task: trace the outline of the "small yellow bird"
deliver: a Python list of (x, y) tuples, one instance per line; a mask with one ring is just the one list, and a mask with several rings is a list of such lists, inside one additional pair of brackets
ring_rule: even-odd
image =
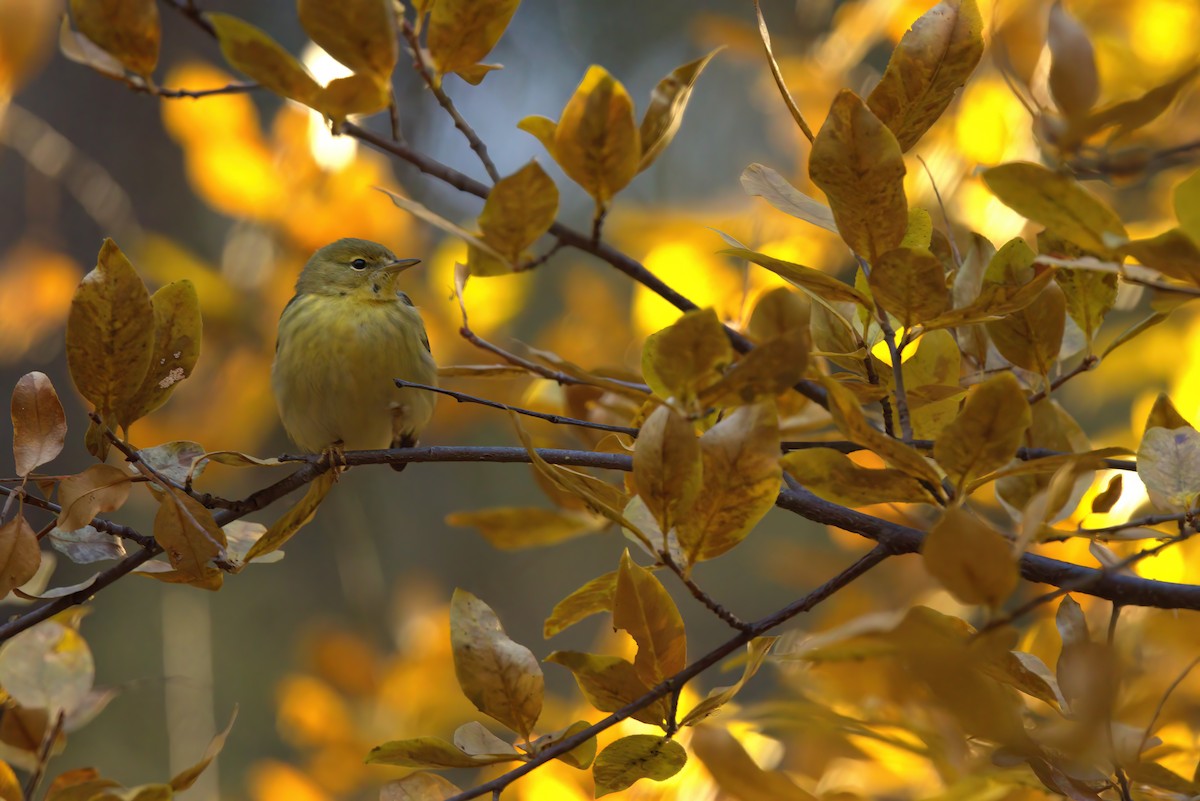
[[(296, 285), (296, 293), (281, 313), (272, 377), (273, 388), (284, 428), (297, 446), (314, 453), (413, 446), (432, 415), (436, 398), (431, 391), (395, 387), (394, 378), (435, 386), (438, 374), (421, 317), (408, 296), (395, 287), (399, 274), (420, 261), (416, 259), (399, 259), (383, 245), (361, 239), (343, 238), (316, 251), (303, 268)], [(392, 465), (398, 471), (406, 465)]]

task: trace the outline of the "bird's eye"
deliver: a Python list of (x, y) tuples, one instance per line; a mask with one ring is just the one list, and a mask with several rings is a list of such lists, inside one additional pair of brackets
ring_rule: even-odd
[(362, 258), (357, 258), (350, 262), (353, 269), (358, 270), (362, 270), (366, 268), (367, 262)]

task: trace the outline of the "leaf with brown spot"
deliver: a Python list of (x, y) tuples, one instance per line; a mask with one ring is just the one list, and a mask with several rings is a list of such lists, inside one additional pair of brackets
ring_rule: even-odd
[(971, 388), (961, 411), (954, 421), (945, 427), (934, 443), (934, 457), (946, 472), (949, 479), (960, 489), (974, 479), (998, 469), (1013, 458), (1031, 421), (1031, 411), (1022, 386), (1012, 374), (1005, 372)]
[(13, 391), (11, 402), (11, 415), (15, 469), (18, 476), (25, 477), (38, 467), (52, 460), (62, 452), (67, 428), (64, 409), (48, 376), (40, 372), (31, 372), (18, 379)]
[(536, 160), (532, 160), (517, 172), (498, 181), (491, 189), (479, 219), (482, 239), (513, 262), (519, 261), (525, 250), (547, 231), (553, 223), (557, 214), (559, 198), (557, 187)]
[(694, 402), (698, 393), (718, 382), (733, 359), (734, 352), (724, 329), (712, 308), (684, 313), (675, 323), (647, 337), (643, 345), (642, 368), (644, 379), (654, 392), (664, 399), (674, 398), (686, 408)]
[(945, 310), (949, 304), (949, 295), (942, 263), (928, 249), (901, 247), (885, 252), (872, 267), (868, 280), (874, 298), (884, 310), (897, 317), (905, 328), (934, 318)]
[(161, 33), (157, 3), (153, 0), (70, 0), (71, 14), (77, 27), (86, 37), (115, 58), (131, 72), (147, 78), (153, 73), (158, 61)]
[(740, 358), (718, 382), (700, 393), (700, 400), (705, 406), (728, 407), (749, 404), (774, 398), (795, 386), (806, 374), (811, 340), (807, 327), (796, 327), (771, 340), (759, 345)]
[(661, 405), (644, 421), (635, 444), (633, 458), (633, 485), (663, 532), (669, 532), (688, 511), (700, 491), (702, 476), (701, 446), (691, 423), (667, 405)]
[(838, 229), (844, 241), (855, 253), (872, 263), (885, 252), (899, 246), (907, 230), (908, 210), (903, 183), (906, 170), (900, 147), (894, 135), (867, 107), (857, 95), (848, 90), (842, 90), (835, 98), (826, 121), (816, 136), (809, 162), (810, 178), (826, 193)]
[(529, 649), (511, 640), (504, 631), (497, 616), (487, 604), (465, 590), (456, 589), (450, 605), (451, 641), (456, 675), (463, 692), (476, 708), (522, 736), (527, 741), (541, 714), (544, 694), (544, 677), (538, 662)]
[(902, 151), (908, 151), (940, 117), (970, 76), (983, 54), (982, 19), (974, 0), (943, 0), (921, 16), (903, 36), (891, 56), (883, 76), (868, 97), (867, 104), (877, 117), (893, 131)]
[(444, 74), (466, 71), (467, 75), (493, 49), (505, 31), (519, 4), (519, 0), (438, 0), (432, 5), (426, 39), (431, 61), (438, 72)]
[(596, 758), (593, 768), (596, 798), (626, 789), (644, 777), (655, 781), (663, 781), (677, 774), (688, 760), (686, 750), (675, 741), (653, 735), (637, 734), (623, 737), (609, 744)]
[[(570, 670), (588, 703), (600, 712), (613, 712), (644, 696), (651, 689), (639, 676), (633, 664), (620, 657), (568, 651), (555, 651), (546, 657), (545, 661), (560, 665)], [(633, 713), (633, 719), (652, 725), (663, 726), (669, 713), (668, 699), (659, 699)]]
[(1010, 543), (1001, 533), (979, 518), (958, 506), (948, 509), (928, 533), (921, 548), (925, 567), (960, 602), (968, 604), (984, 604), (996, 609), (1015, 590), (1019, 577), (1016, 560)]
[(220, 572), (213, 565), (213, 561), (225, 557), (226, 536), (213, 520), (211, 512), (190, 496), (169, 486), (161, 497), (154, 523), (154, 537), (166, 554), (173, 568), (201, 586), (209, 585)]
[(566, 174), (592, 196), (598, 206), (606, 206), (613, 196), (628, 184), (637, 172), (642, 153), (639, 132), (634, 117), (633, 103), (624, 86), (599, 65), (592, 65), (565, 107), (554, 131), (554, 143), (551, 154)]
[(138, 390), (116, 410), (119, 425), (126, 427), (164, 404), (178, 383), (191, 375), (199, 356), (202, 336), (202, 324), (198, 297), (191, 281), (183, 279), (160, 287), (150, 298), (154, 317), (153, 347), (147, 371)]
[(639, 647), (633, 664), (637, 675), (648, 687), (652, 687), (682, 670), (686, 665), (686, 636), (683, 621), (673, 600), (653, 573), (633, 562), (626, 550), (621, 557), (613, 603), (613, 627), (627, 631)]

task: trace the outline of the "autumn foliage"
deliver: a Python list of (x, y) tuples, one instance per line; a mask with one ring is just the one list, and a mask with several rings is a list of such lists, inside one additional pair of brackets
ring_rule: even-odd
[[(544, 598), (546, 640), (599, 614), (612, 628), (590, 651), (515, 642), (487, 601), (461, 588), (414, 612), (438, 631), (387, 655), (342, 631), (314, 645), (313, 669), (281, 682), (278, 716), (305, 768), (263, 759), (248, 785), (254, 799), (350, 797), (417, 800), (580, 797), (783, 799), (1187, 799), (1200, 797), (1200, 728), (1195, 721), (1200, 595), (1195, 529), (1200, 490), (1200, 380), (1173, 350), (1197, 348), (1191, 301), (1200, 296), (1200, 174), (1179, 170), (1197, 157), (1194, 51), (1125, 87), (1098, 67), (1101, 44), (1072, 4), (1025, 2), (1001, 11), (958, 0), (880, 13), (869, 1), (841, 4), (826, 36), (796, 56), (754, 2), (704, 27), (702, 55), (668, 72), (647, 98), (633, 98), (612, 66), (590, 65), (555, 119), (530, 112), (518, 124), (549, 157), (522, 163), (487, 148), (489, 129), (471, 127), (450, 95), (491, 91), (489, 56), (520, 10), (518, 0), (297, 0), (299, 26), (344, 71), (321, 79), (266, 30), (187, 0), (71, 0), (59, 34), (61, 55), (163, 105), (164, 128), (182, 148), (193, 189), (213, 208), (278, 241), (286, 264), (341, 235), (439, 235), (424, 291), (454, 287), (451, 301), (424, 310), (446, 390), (434, 422), (494, 412), (513, 434), (497, 445), (462, 445), (447, 424), (429, 446), (344, 454), (349, 470), (428, 461), (530, 464), (544, 504), (477, 509), (464, 491), (446, 525), (474, 530), (503, 552), (608, 536), (611, 559), (566, 598)], [(0, 799), (169, 799), (191, 787), (225, 744), (227, 727), (193, 766), (157, 783), (125, 788), (98, 766), (47, 772), (51, 760), (70, 762), (69, 734), (92, 722), (113, 695), (98, 685), (81, 611), (132, 574), (213, 592), (265, 569), (341, 488), (327, 455), (252, 456), (273, 418), (261, 378), (293, 269), (240, 289), (162, 236), (113, 233), (58, 314), (70, 378), (91, 413), (70, 421), (48, 375), (28, 371), (12, 389), (14, 477), (0, 480), (0, 595), (26, 603), (0, 626)], [(695, 92), (721, 57), (754, 64), (802, 166), (748, 164), (739, 183), (757, 202), (742, 214), (623, 209), (623, 193), (643, 172), (662, 168)], [(803, 541), (792, 547), (824, 573), (787, 604), (753, 621), (743, 618), (699, 565), (728, 559), (773, 510), (829, 528), (836, 559)], [(392, 79), (412, 68), (490, 179), (474, 179), (406, 142)], [(503, 345), (495, 332), (529, 310), (530, 276), (563, 270), (562, 308), (532, 347)], [(449, 220), (392, 177), (400, 163), (477, 201), (474, 221)], [(161, 10), (191, 24), (213, 60), (174, 67), (160, 85)], [(887, 65), (869, 81), (837, 58), (856, 35), (886, 38), (896, 26)], [(635, 287), (631, 312), (569, 256), (608, 266)], [(329, 141), (363, 148), (346, 161), (306, 150), (310, 110)], [(699, 645), (676, 597), (728, 629), (720, 643)], [(267, 481), (243, 497), (225, 497), (213, 475), (252, 469)], [(82, 584), (56, 586), (51, 552), (98, 570)], [(887, 595), (854, 594), (885, 564), (906, 578)], [(269, 130), (261, 129), (250, 92), (286, 99)], [(68, 447), (96, 462), (69, 476), (45, 470)], [(26, 65), (19, 49), (0, 48), (10, 92)], [(566, 222), (564, 197), (587, 195), (587, 225)], [(1121, 430), (1097, 422), (1101, 401), (1121, 403)], [(136, 500), (153, 509), (149, 532), (125, 520)], [(575, 679), (574, 698), (546, 688), (550, 670)], [(1172, 394), (1140, 374), (1159, 364)], [(330, 210), (355, 208), (354, 232)], [(246, 342), (224, 333), (238, 323), (253, 332)]]

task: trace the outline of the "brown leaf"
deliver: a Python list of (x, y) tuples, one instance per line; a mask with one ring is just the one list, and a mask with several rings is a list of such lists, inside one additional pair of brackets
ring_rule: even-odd
[(1061, 2), (1055, 2), (1050, 10), (1047, 40), (1051, 55), (1049, 82), (1051, 94), (1059, 108), (1067, 117), (1080, 117), (1088, 113), (1098, 98), (1100, 87), (1093, 46), (1086, 32), (1076, 19), (1064, 9)]
[(960, 489), (975, 479), (1000, 468), (1013, 458), (1032, 419), (1024, 388), (1012, 374), (1005, 372), (971, 388), (961, 411), (954, 421), (945, 427), (934, 443), (934, 457), (946, 472), (949, 479)]
[(983, 53), (982, 22), (975, 0), (943, 0), (920, 17), (903, 36), (891, 56), (883, 77), (867, 98), (867, 104), (877, 117), (894, 132), (902, 151), (908, 151), (940, 117), (974, 70)]
[(321, 0), (297, 0), (297, 10), (300, 23), (315, 43), (341, 63), (357, 73), (367, 73), (387, 83), (398, 59), (399, 52), (396, 25), (391, 3), (386, 0), (342, 0), (332, 3)]
[[(592, 654), (570, 651), (555, 651), (544, 660), (570, 669), (588, 703), (601, 712), (614, 712), (646, 694), (650, 688), (639, 676), (633, 664), (620, 657)], [(669, 713), (668, 700), (659, 699), (631, 715), (634, 719), (652, 725), (663, 726)]]
[(54, 459), (63, 449), (67, 429), (65, 413), (55, 390), (48, 376), (40, 372), (31, 372), (18, 379), (13, 391), (11, 403), (11, 418), (13, 429), (13, 444), (15, 469), (18, 476), (25, 477), (38, 467)]
[(585, 512), (536, 508), (500, 507), (478, 511), (453, 513), (446, 516), (446, 525), (477, 528), (482, 536), (494, 547), (504, 550), (514, 550), (552, 545), (589, 533), (597, 531), (608, 525), (607, 520)]
[(693, 404), (698, 393), (718, 382), (734, 357), (734, 352), (724, 329), (712, 308), (686, 312), (670, 326), (647, 337), (643, 345), (642, 368), (644, 379), (659, 396), (665, 399), (675, 399), (687, 409)]
[(65, 531), (72, 531), (83, 527), (99, 514), (115, 511), (123, 506), (129, 495), (131, 487), (131, 476), (119, 468), (105, 464), (95, 464), (76, 475), (65, 478), (59, 483), (58, 498), (61, 509), (56, 526)]
[(809, 163), (810, 177), (827, 195), (841, 237), (855, 253), (873, 263), (885, 252), (899, 246), (906, 232), (908, 215), (903, 180), (906, 170), (897, 139), (852, 91), (842, 90), (835, 99), (825, 122), (815, 139)]
[(617, 571), (612, 571), (589, 581), (574, 591), (555, 605), (550, 616), (544, 621), (543, 636), (548, 639), (590, 615), (611, 610), (616, 589)]
[(687, 754), (684, 748), (675, 741), (652, 735), (637, 734), (623, 737), (609, 744), (596, 758), (593, 768), (596, 797), (624, 790), (643, 778), (659, 781), (667, 779), (679, 772), (687, 761)]
[(41, 562), (41, 553), (36, 534), (24, 517), (22, 512), (19, 508), (17, 513), (0, 527), (0, 598), (2, 598), (34, 577)]
[(270, 36), (259, 28), (229, 14), (211, 12), (206, 15), (216, 31), (222, 53), (229, 64), (271, 91), (308, 106), (313, 107), (322, 89), (302, 65)]
[(883, 309), (898, 318), (905, 328), (934, 318), (945, 310), (950, 302), (944, 270), (940, 261), (927, 249), (901, 247), (886, 252), (872, 265), (869, 281), (873, 297)]
[(1107, 514), (1120, 499), (1123, 487), (1123, 477), (1119, 473), (1110, 479), (1105, 489), (1093, 498), (1090, 509), (1093, 514)]
[(152, 0), (71, 0), (70, 9), (76, 25), (83, 34), (102, 49), (113, 56), (132, 72), (148, 78), (157, 66), (161, 34), (157, 3)]
[(210, 511), (186, 493), (170, 487), (162, 495), (154, 523), (154, 537), (166, 554), (173, 568), (202, 586), (221, 573), (213, 565), (213, 561), (225, 557), (226, 538), (224, 533), (216, 524)]
[(484, 240), (514, 263), (519, 261), (524, 251), (548, 230), (553, 223), (557, 214), (559, 197), (555, 184), (534, 159), (516, 172), (500, 180), (492, 187), (479, 218), (479, 224)]
[(652, 687), (682, 670), (686, 665), (686, 636), (682, 619), (672, 599), (660, 582), (651, 572), (633, 562), (626, 549), (621, 559), (613, 605), (613, 626), (628, 632), (639, 646), (634, 665), (638, 676), (648, 687)]
[(746, 333), (756, 342), (761, 343), (780, 338), (797, 329), (808, 330), (811, 319), (811, 306), (807, 297), (786, 287), (776, 287), (761, 295), (755, 305), (746, 328)]
[(641, 159), (640, 135), (634, 119), (633, 104), (625, 88), (602, 67), (592, 65), (565, 107), (554, 131), (553, 156), (566, 174), (592, 196), (598, 205), (603, 206), (635, 176)]
[(968, 604), (985, 604), (995, 609), (1013, 592), (1020, 578), (1011, 544), (1001, 533), (979, 518), (959, 507), (953, 507), (947, 510), (926, 536), (922, 549), (923, 560), (926, 568), (960, 602)]
[(202, 336), (202, 327), (199, 301), (191, 281), (184, 279), (162, 286), (151, 297), (154, 320), (153, 348), (148, 368), (138, 390), (117, 411), (117, 422), (124, 428), (164, 404), (179, 382), (191, 375), (198, 359)]
[(451, 639), (456, 675), (464, 694), (478, 709), (527, 739), (541, 714), (544, 691), (544, 678), (537, 660), (528, 649), (510, 639), (505, 633), (498, 618), (489, 606), (466, 590), (456, 589), (451, 602)]
[(933, 503), (934, 499), (917, 479), (900, 470), (892, 469), (870, 469), (857, 466), (846, 454), (827, 448), (813, 448), (789, 452), (782, 459), (783, 468), (812, 493), (824, 499), (844, 506), (857, 507), (883, 503)]
[(655, 87), (639, 128), (641, 155), (637, 170), (641, 172), (657, 159), (674, 138), (681, 124), (694, 84), (710, 60), (719, 52), (720, 48), (678, 67), (662, 79)]
[(700, 491), (702, 475), (701, 446), (691, 423), (667, 405), (661, 405), (644, 421), (635, 444), (633, 459), (633, 486), (664, 532), (669, 532), (688, 511)]
[(519, 755), (474, 756), (467, 754), (450, 742), (438, 737), (419, 737), (405, 740), (389, 741), (371, 749), (365, 760), (369, 764), (382, 764), (418, 768), (450, 769), (455, 768), (470, 768), (519, 760)]
[(779, 491), (782, 474), (779, 458), (780, 438), (776, 409), (772, 401), (738, 407), (699, 438), (703, 464), (701, 491), (688, 511), (677, 523), (677, 538), (689, 565), (717, 557), (740, 543), (773, 506)]
[(986, 330), (993, 343), (1002, 356), (1016, 366), (1047, 376), (1058, 358), (1065, 330), (1066, 310), (1066, 298), (1062, 289), (1056, 284), (1048, 284), (1029, 305), (998, 320), (986, 323)]
[(489, 54), (503, 34), (519, 4), (519, 0), (438, 0), (432, 4), (426, 40), (432, 63), (440, 74), (469, 70)]
[(176, 792), (181, 792), (191, 787), (204, 771), (221, 752), (237, 718), (237, 708), (236, 706), (226, 727), (212, 738), (200, 761), (175, 775), (170, 782), (171, 789)]

